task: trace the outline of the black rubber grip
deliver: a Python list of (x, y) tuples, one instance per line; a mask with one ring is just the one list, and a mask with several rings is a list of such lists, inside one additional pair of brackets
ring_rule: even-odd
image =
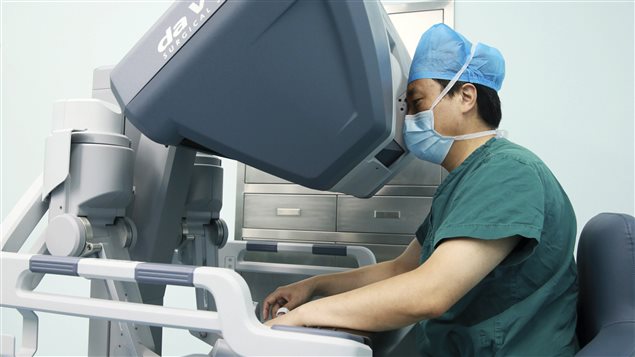
[(259, 242), (247, 242), (247, 248), (246, 246), (247, 251), (269, 252), (272, 252), (277, 253), (278, 251), (277, 243)]
[(163, 264), (141, 263), (135, 268), (135, 280), (139, 283), (143, 283), (164, 285), (165, 284), (170, 285), (193, 286), (193, 274), (196, 267), (192, 266), (179, 266)]
[(320, 255), (341, 256), (347, 256), (347, 247), (338, 245), (323, 245), (317, 244), (312, 247), (312, 253), (315, 255)]
[(30, 258), (29, 265), (30, 272), (39, 273), (54, 274), (59, 275), (78, 276), (78, 263), (80, 258), (74, 257), (48, 256), (42, 255), (35, 255)]

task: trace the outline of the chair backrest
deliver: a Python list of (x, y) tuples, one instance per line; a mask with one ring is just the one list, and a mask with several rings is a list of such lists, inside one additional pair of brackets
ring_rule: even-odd
[(580, 237), (577, 254), (577, 261), (579, 276), (579, 291), (577, 335), (582, 349), (579, 355), (620, 355), (625, 356), (635, 354), (635, 217), (626, 214), (602, 213), (593, 218), (585, 225)]

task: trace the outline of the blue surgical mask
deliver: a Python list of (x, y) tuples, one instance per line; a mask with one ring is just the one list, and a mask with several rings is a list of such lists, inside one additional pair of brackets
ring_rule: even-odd
[(406, 115), (403, 130), (404, 139), (408, 150), (414, 154), (417, 158), (437, 164), (441, 164), (447, 155), (452, 145), (455, 140), (466, 140), (494, 134), (500, 135), (502, 132), (495, 130), (486, 131), (457, 136), (445, 136), (438, 133), (434, 128), (434, 118), (433, 109), (443, 98), (449, 91), (468, 66), (473, 57), (478, 42), (472, 46), (472, 50), (468, 60), (435, 100), (430, 109), (418, 113), (414, 115)]

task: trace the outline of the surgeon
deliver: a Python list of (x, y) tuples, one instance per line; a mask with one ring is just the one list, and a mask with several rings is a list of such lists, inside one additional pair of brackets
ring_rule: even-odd
[(263, 302), (263, 317), (273, 317), (281, 306), (291, 311), (266, 323), (270, 325), (327, 326), (369, 331), (382, 331), (417, 323), (418, 345), (421, 355), (432, 356), (572, 356), (578, 348), (575, 333), (576, 320), (577, 278), (573, 252), (576, 233), (576, 221), (572, 206), (565, 192), (547, 166), (532, 152), (508, 140), (497, 129), (502, 116), (498, 92), (503, 82), (505, 67), (502, 55), (497, 49), (480, 43), (473, 43), (444, 24), (437, 24), (422, 35), (410, 69), (407, 92), (408, 114), (405, 119), (404, 138), (408, 148), (417, 158), (441, 165), (450, 173), (435, 192), (431, 209), (403, 254), (394, 260), (341, 273), (313, 277), (275, 290)]

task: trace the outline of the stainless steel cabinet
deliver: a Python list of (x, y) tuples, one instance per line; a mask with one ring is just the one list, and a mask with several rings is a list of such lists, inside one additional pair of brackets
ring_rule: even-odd
[(437, 165), (420, 160), (415, 160), (389, 182), (388, 185), (404, 185), (427, 186), (439, 186), (443, 176), (443, 170)]
[(249, 228), (284, 229), (332, 231), (336, 226), (336, 196), (298, 195), (245, 194), (244, 199), (244, 227)]
[(398, 197), (394, 196), (386, 197), (375, 197), (363, 200), (348, 196), (338, 196), (337, 217), (337, 230), (342, 232), (389, 233), (396, 233), (413, 235), (429, 211), (431, 205), (432, 199), (427, 197)]
[(392, 180), (372, 198), (362, 199), (331, 192), (322, 192), (302, 187), (250, 167), (239, 164), (237, 195), (236, 239), (247, 239), (368, 245), (383, 261), (396, 257), (414, 237), (415, 232), (430, 210), (433, 194), (445, 175), (444, 171), (440, 166), (413, 159), (410, 165)]

